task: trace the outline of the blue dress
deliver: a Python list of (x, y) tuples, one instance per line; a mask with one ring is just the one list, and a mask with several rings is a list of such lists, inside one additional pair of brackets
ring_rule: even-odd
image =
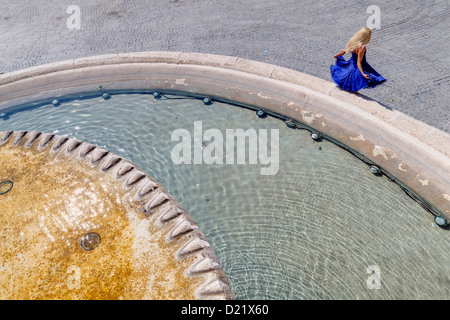
[(364, 73), (369, 75), (369, 79), (364, 78), (357, 66), (357, 53), (352, 53), (352, 57), (347, 61), (341, 56), (336, 58), (336, 64), (330, 66), (331, 75), (334, 82), (342, 89), (348, 91), (355, 92), (361, 89), (374, 87), (379, 84), (387, 80), (382, 76), (369, 65), (366, 60), (366, 51), (364, 54), (361, 64)]

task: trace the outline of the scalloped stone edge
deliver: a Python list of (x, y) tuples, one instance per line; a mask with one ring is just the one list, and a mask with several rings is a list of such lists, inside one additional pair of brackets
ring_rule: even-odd
[(123, 187), (125, 191), (134, 194), (133, 200), (142, 204), (140, 210), (146, 216), (156, 216), (155, 224), (161, 227), (170, 222), (175, 222), (173, 228), (166, 234), (166, 241), (170, 244), (173, 240), (183, 238), (185, 242), (177, 252), (175, 258), (179, 260), (190, 257), (196, 257), (195, 261), (185, 272), (186, 277), (195, 277), (202, 276), (204, 280), (195, 291), (195, 299), (206, 300), (226, 300), (235, 299), (225, 274), (217, 257), (203, 233), (193, 219), (187, 212), (157, 181), (131, 162), (98, 146), (70, 137), (35, 131), (0, 131), (0, 148), (12, 141), (12, 147), (30, 148), (35, 146), (39, 152), (48, 152), (52, 154), (63, 154), (81, 161), (87, 161), (92, 168), (102, 173), (110, 172), (117, 182)]

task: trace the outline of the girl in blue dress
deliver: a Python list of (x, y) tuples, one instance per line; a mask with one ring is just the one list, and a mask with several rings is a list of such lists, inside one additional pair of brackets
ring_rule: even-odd
[[(366, 60), (366, 44), (368, 44), (371, 38), (372, 30), (366, 27), (359, 30), (348, 42), (346, 47), (333, 57), (336, 58), (336, 64), (330, 66), (331, 75), (334, 81), (341, 89), (352, 92), (356, 92), (361, 89), (375, 86), (387, 80), (382, 76), (369, 65)], [(341, 56), (347, 53), (351, 53), (352, 57), (347, 61)]]

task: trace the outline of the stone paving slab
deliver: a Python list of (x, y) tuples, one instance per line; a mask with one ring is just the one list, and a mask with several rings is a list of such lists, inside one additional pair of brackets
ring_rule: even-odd
[[(355, 1), (240, 0), (221, 1), (217, 0), (137, 0), (131, 1), (81, 0), (70, 2), (51, 0), (45, 2), (13, 1), (0, 0), (0, 42), (2, 46), (2, 58), (0, 62), (0, 72), (6, 72), (57, 61), (101, 54), (144, 51), (173, 51), (211, 53), (260, 61), (296, 70), (331, 81), (329, 66), (334, 62), (332, 56), (344, 47), (349, 37), (366, 23), (371, 14), (366, 11), (371, 2)], [(448, 1), (391, 1), (381, 0), (374, 4), (380, 8), (381, 30), (375, 30), (367, 54), (368, 62), (389, 81), (373, 89), (362, 90), (360, 94), (377, 101), (388, 109), (398, 110), (450, 134), (450, 107), (448, 102), (450, 89), (449, 55), (450, 11)], [(67, 26), (67, 7), (73, 4), (79, 6), (81, 11), (81, 29), (71, 31)]]

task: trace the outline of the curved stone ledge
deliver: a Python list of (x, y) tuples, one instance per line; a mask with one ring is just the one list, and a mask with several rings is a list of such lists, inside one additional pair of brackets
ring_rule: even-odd
[(376, 102), (367, 99), (360, 95), (346, 93), (338, 89), (333, 83), (292, 70), (245, 59), (218, 55), (174, 52), (137, 52), (106, 55), (69, 60), (13, 72), (0, 76), (0, 111), (28, 101), (55, 97), (85, 91), (95, 91), (97, 86), (101, 85), (109, 90), (131, 89), (136, 90), (159, 90), (167, 92), (185, 92), (208, 96), (219, 100), (236, 102), (240, 104), (258, 107), (297, 121), (354, 150), (389, 173), (443, 214), (450, 215), (450, 139), (448, 134), (396, 111), (388, 110)]
[[(14, 292), (9, 292), (8, 281), (0, 281), (0, 289), (5, 299), (185, 299), (232, 299), (233, 295), (224, 272), (204, 235), (192, 218), (168, 192), (150, 176), (128, 161), (97, 146), (73, 138), (38, 132), (0, 132), (0, 153), (2, 157), (0, 176), (14, 181), (14, 188), (2, 197), (2, 214), (0, 228), (4, 240), (0, 245), (3, 271), (14, 277)], [(79, 244), (79, 238), (93, 231), (101, 235), (101, 243), (93, 250), (86, 253)], [(70, 270), (78, 270), (80, 277), (78, 287), (65, 284)], [(54, 269), (52, 276), (43, 282), (49, 269)], [(214, 286), (215, 290), (209, 290), (213, 283), (220, 283), (220, 287)], [(121, 279), (113, 281), (118, 273)], [(24, 257), (17, 262), (16, 256)]]

